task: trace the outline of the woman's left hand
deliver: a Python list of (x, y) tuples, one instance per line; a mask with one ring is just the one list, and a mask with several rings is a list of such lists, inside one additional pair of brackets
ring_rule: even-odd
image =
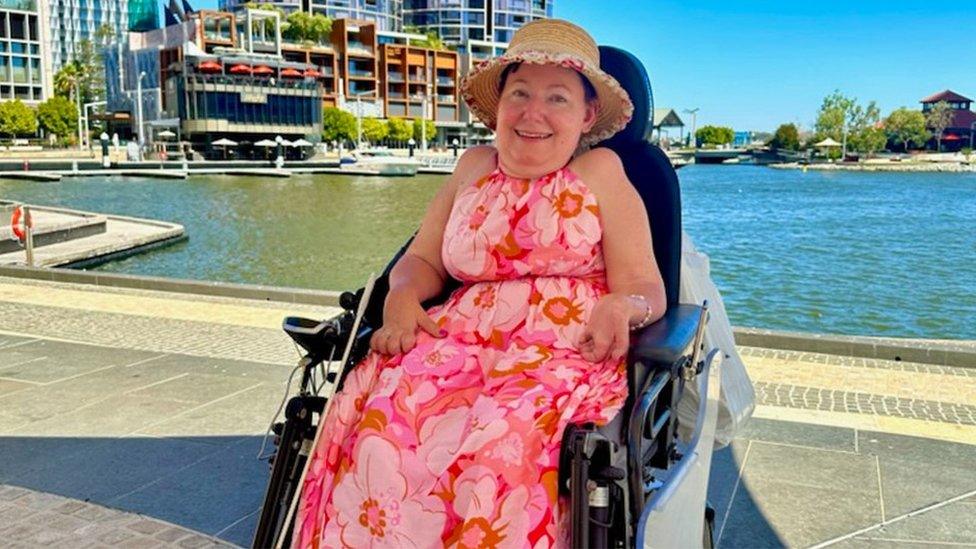
[(603, 296), (595, 305), (578, 344), (582, 356), (587, 360), (594, 363), (609, 360), (620, 360), (628, 353), (630, 339), (630, 320), (634, 306), (628, 297), (618, 294), (611, 293)]

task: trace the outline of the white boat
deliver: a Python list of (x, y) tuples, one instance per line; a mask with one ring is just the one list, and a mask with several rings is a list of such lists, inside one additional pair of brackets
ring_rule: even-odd
[(392, 151), (381, 149), (364, 149), (351, 152), (351, 159), (348, 157), (341, 159), (340, 168), (351, 172), (364, 173), (387, 176), (414, 176), (422, 164), (415, 159), (394, 155)]

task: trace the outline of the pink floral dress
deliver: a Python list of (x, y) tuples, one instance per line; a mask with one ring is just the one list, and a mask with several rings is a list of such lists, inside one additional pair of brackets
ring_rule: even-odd
[(498, 169), (458, 193), (445, 232), (441, 255), (447, 271), (464, 284), (443, 304), (428, 313), (449, 335), (441, 340), (420, 332), (415, 349), (394, 357), (371, 353), (351, 372), (329, 412), (303, 488), (298, 513), (296, 547), (547, 547), (563, 544), (568, 527), (556, 495), (560, 441), (567, 424), (582, 422), (606, 423), (619, 411), (626, 397), (625, 366), (620, 362), (591, 363), (581, 357), (576, 345), (594, 304), (608, 290), (601, 248), (602, 231), (596, 198), (571, 169), (564, 168), (533, 181), (509, 177)]

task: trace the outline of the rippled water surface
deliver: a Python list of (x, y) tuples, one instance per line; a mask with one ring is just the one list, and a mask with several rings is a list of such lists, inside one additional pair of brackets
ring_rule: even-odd
[[(733, 324), (780, 329), (874, 335), (976, 339), (976, 174), (883, 174), (794, 172), (743, 166), (691, 166), (680, 170), (685, 228), (712, 259), (713, 277), (722, 290)], [(416, 227), (426, 205), (444, 178), (440, 176), (389, 179), (340, 176), (298, 176), (288, 179), (205, 176), (182, 181), (129, 178), (66, 179), (58, 183), (0, 181), (0, 198), (172, 221), (184, 224), (191, 239), (175, 246), (104, 265), (100, 270), (152, 275), (327, 289), (345, 289), (357, 286), (369, 272), (379, 269)]]

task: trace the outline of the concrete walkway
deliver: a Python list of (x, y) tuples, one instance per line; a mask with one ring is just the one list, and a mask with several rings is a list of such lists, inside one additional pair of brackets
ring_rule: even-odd
[[(0, 538), (5, 546), (186, 547), (226, 544), (249, 545), (268, 472), (267, 463), (256, 459), (269, 421), (285, 392), (285, 384), (299, 354), (279, 328), (284, 315), (327, 317), (335, 313), (331, 308), (0, 277), (0, 510)], [(745, 347), (743, 353), (759, 395), (756, 417), (729, 449), (719, 451), (714, 462), (710, 494), (723, 547), (765, 547), (818, 545), (899, 547), (976, 545), (976, 474), (976, 370)]]

